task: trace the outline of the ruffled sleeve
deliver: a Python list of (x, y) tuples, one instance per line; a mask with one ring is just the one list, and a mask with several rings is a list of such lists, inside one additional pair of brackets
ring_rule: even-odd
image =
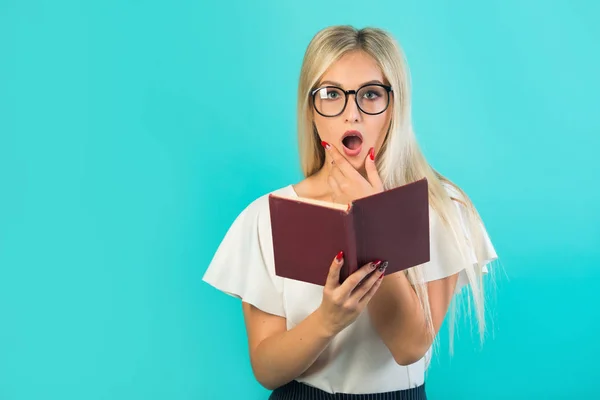
[(251, 304), (265, 312), (280, 316), (285, 317), (282, 294), (283, 286), (282, 278), (275, 275), (272, 259), (272, 245), (270, 229), (270, 219), (267, 196), (263, 196), (253, 202), (240, 213), (229, 228), (217, 249), (202, 279), (217, 289)]
[[(468, 228), (467, 219), (468, 217), (466, 207), (455, 201), (455, 205), (459, 211), (462, 228), (470, 244), (469, 251), (470, 261), (474, 268), (476, 275), (484, 275), (489, 272), (488, 265), (493, 261), (497, 260), (498, 256), (483, 222), (479, 220), (477, 224), (478, 233), (475, 236)], [(469, 283), (465, 270), (461, 269), (456, 287), (456, 292), (459, 292), (463, 287)]]
[[(430, 245), (431, 261), (416, 267), (420, 269), (422, 279), (426, 282), (440, 279), (459, 273), (456, 289), (456, 293), (469, 283), (465, 267), (453, 237), (434, 210), (430, 209), (431, 218), (430, 223), (430, 230), (431, 234)], [(453, 200), (458, 213), (460, 228), (468, 241), (468, 257), (477, 275), (488, 273), (488, 264), (497, 259), (497, 254), (483, 223), (478, 221), (476, 234), (469, 229), (467, 211), (466, 207), (459, 201)], [(459, 194), (451, 185), (444, 185), (452, 197), (460, 199)]]

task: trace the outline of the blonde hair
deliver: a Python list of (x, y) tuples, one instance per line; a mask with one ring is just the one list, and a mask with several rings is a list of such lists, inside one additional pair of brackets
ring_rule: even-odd
[[(319, 31), (310, 42), (305, 54), (300, 75), (298, 91), (298, 141), (302, 174), (307, 177), (322, 169), (325, 156), (313, 119), (312, 106), (309, 94), (329, 67), (342, 56), (350, 52), (359, 50), (365, 52), (377, 61), (385, 77), (393, 88), (393, 114), (387, 134), (377, 157), (377, 169), (386, 189), (395, 187), (424, 178), (428, 180), (430, 206), (438, 215), (454, 239), (464, 262), (464, 268), (472, 294), (471, 299), (475, 307), (481, 342), (483, 343), (485, 328), (485, 307), (482, 274), (470, 261), (474, 251), (479, 267), (483, 266), (484, 255), (478, 253), (483, 239), (480, 229), (481, 220), (477, 211), (468, 197), (458, 186), (432, 168), (425, 159), (419, 147), (413, 130), (411, 118), (411, 92), (409, 72), (402, 49), (389, 33), (377, 28), (369, 27), (358, 30), (351, 26), (332, 26)], [(421, 268), (410, 268), (404, 272), (412, 284), (423, 308), (429, 330), (433, 337), (433, 327), (428, 295)], [(451, 310), (450, 347), (452, 352), (453, 330), (456, 306), (453, 298)], [(458, 204), (463, 208), (468, 232), (463, 229)], [(455, 189), (456, 196), (451, 195), (444, 185)]]

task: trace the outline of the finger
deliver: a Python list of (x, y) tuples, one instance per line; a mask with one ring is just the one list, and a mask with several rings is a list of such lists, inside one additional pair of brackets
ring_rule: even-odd
[(322, 142), (325, 149), (330, 155), (331, 160), (333, 161), (335, 165), (339, 167), (341, 171), (346, 177), (350, 177), (360, 175), (354, 168), (339, 151), (336, 147), (332, 145), (325, 142)]
[(364, 265), (353, 273), (342, 283), (341, 287), (344, 292), (349, 294), (357, 287), (358, 283), (362, 281), (368, 274), (372, 272), (381, 264), (380, 260), (375, 262), (371, 262)]
[(332, 190), (333, 196), (332, 200), (334, 203), (337, 199), (342, 198), (343, 195), (341, 190), (336, 180), (330, 175), (329, 175), (327, 179), (328, 183)]
[(344, 262), (343, 253), (344, 252), (340, 251), (333, 260), (330, 266), (328, 275), (326, 281), (325, 286), (329, 287), (334, 288), (338, 287), (339, 285), (340, 274), (341, 268)]
[(377, 291), (381, 285), (382, 284), (384, 275), (382, 274), (377, 278), (373, 284), (369, 289), (358, 302), (360, 308), (361, 307), (362, 307), (370, 301)]
[(374, 285), (383, 277), (387, 263), (382, 263), (372, 274), (367, 276), (363, 281), (354, 291), (351, 296), (356, 298), (360, 302), (364, 297), (371, 289), (373, 285)]
[(374, 269), (376, 270), (370, 272), (357, 284), (355, 290), (354, 288), (354, 292), (358, 290), (363, 284), (367, 283), (368, 279), (374, 274), (376, 273), (377, 269)]
[(334, 179), (336, 183), (338, 188), (343, 192), (345, 187), (348, 185), (348, 179), (336, 165), (335, 165), (329, 170), (329, 175)]
[(376, 166), (374, 148), (372, 147), (368, 153), (365, 162), (365, 168), (367, 175), (369, 181), (373, 188), (380, 191), (383, 190), (383, 184), (380, 177)]
[(328, 171), (331, 171), (332, 167), (336, 164), (335, 163), (331, 158), (325, 160), (325, 163), (327, 167)]

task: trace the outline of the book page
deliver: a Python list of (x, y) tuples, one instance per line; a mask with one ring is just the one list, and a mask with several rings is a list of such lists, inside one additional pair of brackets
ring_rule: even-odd
[(352, 204), (343, 204), (330, 202), (326, 201), (307, 198), (301, 197), (292, 196), (278, 195), (272, 194), (273, 197), (276, 197), (290, 200), (300, 202), (307, 203), (315, 205), (334, 209), (345, 210), (349, 210)]

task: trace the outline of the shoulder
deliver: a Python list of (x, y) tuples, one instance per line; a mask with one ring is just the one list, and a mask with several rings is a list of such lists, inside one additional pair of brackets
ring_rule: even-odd
[(269, 313), (285, 317), (285, 312), (282, 301), (282, 280), (276, 276), (272, 256), (272, 244), (270, 232), (270, 218), (268, 198), (270, 194), (289, 194), (292, 186), (286, 186), (263, 194), (248, 203), (235, 219), (218, 246), (204, 275), (203, 280), (221, 291), (243, 300)]
[(470, 199), (466, 192), (457, 184), (447, 179), (442, 179), (440, 182), (442, 186), (452, 201), (458, 206), (466, 206), (470, 203)]
[(219, 247), (219, 252), (223, 252), (223, 249), (227, 248), (226, 252), (232, 250), (249, 252), (260, 249), (263, 252), (270, 253), (271, 221), (269, 203), (270, 194), (292, 196), (294, 192), (292, 185), (287, 185), (261, 194), (245, 204), (237, 214), (227, 229), (224, 237)]
[[(442, 177), (438, 180), (442, 188), (442, 193), (436, 193), (438, 196), (432, 209), (431, 240), (430, 244), (431, 260), (419, 268), (423, 274), (424, 281), (430, 281), (440, 279), (460, 272), (459, 281), (457, 285), (457, 291), (468, 282), (467, 276), (472, 276), (473, 270), (487, 272), (486, 264), (497, 258), (495, 250), (479, 214), (467, 193), (458, 185), (446, 178)], [(415, 278), (415, 282), (422, 280)]]
[(482, 224), (481, 217), (478, 211), (467, 192), (458, 185), (446, 178), (442, 178), (440, 182), (450, 200), (450, 203), (454, 205), (453, 209), (454, 209), (461, 223), (460, 225), (465, 229), (469, 229), (469, 221), (477, 221)]
[[(448, 200), (441, 202), (447, 204), (444, 211), (444, 219), (450, 219), (454, 224), (455, 229), (460, 227), (466, 236), (470, 237), (474, 230), (481, 230), (483, 222), (477, 209), (466, 191), (462, 189), (459, 185), (446, 178), (441, 178), (440, 183), (449, 199), (449, 203)], [(450, 214), (454, 214), (458, 219), (453, 219)]]
[(449, 196), (452, 202), (456, 207), (459, 225), (467, 241), (467, 245), (471, 263), (480, 271), (487, 272), (487, 264), (497, 259), (498, 257), (482, 217), (477, 208), (467, 193), (458, 185), (447, 179), (442, 179), (442, 184)]
[(269, 196), (273, 194), (274, 195), (293, 196), (295, 192), (291, 184), (290, 184), (264, 193), (255, 198), (244, 206), (244, 207), (235, 220), (243, 219), (247, 221), (268, 222), (269, 212)]

